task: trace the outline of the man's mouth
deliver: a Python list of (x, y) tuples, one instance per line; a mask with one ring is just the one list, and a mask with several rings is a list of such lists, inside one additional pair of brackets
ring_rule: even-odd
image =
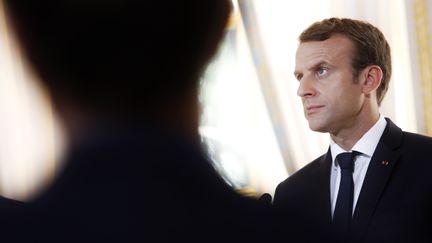
[(323, 105), (309, 105), (304, 108), (306, 108), (305, 110), (307, 115), (311, 115), (317, 112), (322, 108), (325, 106)]

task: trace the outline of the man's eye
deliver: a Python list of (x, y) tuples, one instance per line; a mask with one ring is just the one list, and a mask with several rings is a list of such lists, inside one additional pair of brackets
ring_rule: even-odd
[(327, 74), (328, 73), (328, 69), (324, 68), (319, 68), (317, 72), (318, 76), (323, 76)]

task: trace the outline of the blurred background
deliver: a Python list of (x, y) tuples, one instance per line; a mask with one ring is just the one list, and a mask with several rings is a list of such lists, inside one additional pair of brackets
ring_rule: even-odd
[[(202, 77), (200, 100), (202, 107), (200, 132), (203, 144), (213, 164), (225, 180), (234, 188), (250, 195), (259, 195), (265, 192), (272, 194), (277, 184), (315, 158), (328, 151), (329, 135), (310, 131), (302, 110), (301, 100), (296, 94), (298, 83), (293, 76), (295, 52), (298, 44), (297, 37), (307, 27), (314, 22), (331, 17), (348, 17), (367, 21), (380, 28), (386, 37), (392, 49), (393, 73), (390, 87), (381, 107), (381, 114), (390, 118), (404, 130), (432, 136), (432, 0), (305, 0), (297, 1), (275, 0), (232, 0), (234, 8), (226, 29), (226, 35), (219, 51)], [(61, 129), (54, 116), (48, 96), (34, 81), (35, 77), (25, 63), (7, 22), (3, 8), (0, 3), (0, 195), (25, 201), (50, 182), (61, 167), (60, 162), (64, 147)]]

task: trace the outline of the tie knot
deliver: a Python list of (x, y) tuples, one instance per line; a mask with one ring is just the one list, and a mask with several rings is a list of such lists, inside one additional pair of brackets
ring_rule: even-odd
[(347, 152), (337, 155), (336, 159), (338, 163), (342, 170), (348, 170), (353, 171), (354, 169), (354, 159), (358, 154), (359, 156), (360, 152), (354, 151), (352, 152)]

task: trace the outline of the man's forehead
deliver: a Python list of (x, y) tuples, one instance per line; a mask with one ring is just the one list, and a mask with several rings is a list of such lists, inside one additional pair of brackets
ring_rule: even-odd
[(296, 63), (308, 66), (313, 66), (317, 63), (330, 63), (335, 61), (339, 61), (351, 56), (353, 48), (352, 42), (348, 38), (341, 35), (335, 35), (324, 41), (311, 41), (301, 42), (298, 47), (296, 54)]

